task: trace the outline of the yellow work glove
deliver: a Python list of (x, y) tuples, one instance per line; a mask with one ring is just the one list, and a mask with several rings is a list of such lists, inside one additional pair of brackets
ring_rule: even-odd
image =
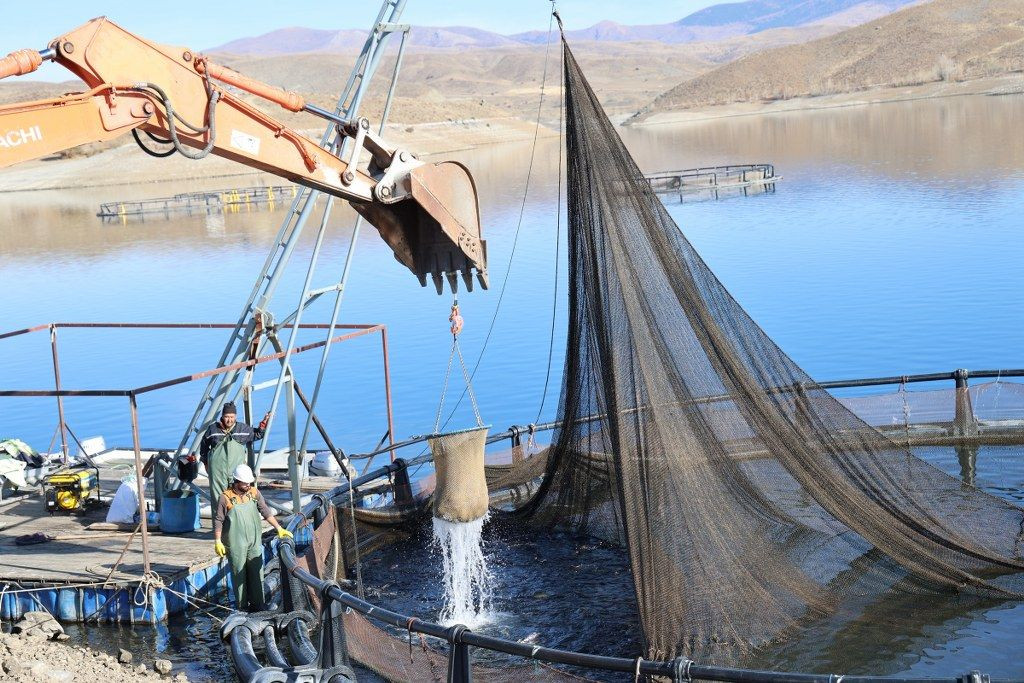
[(220, 557), (225, 557), (227, 553), (227, 550), (224, 544), (220, 541), (215, 541), (215, 550), (216, 554)]
[(277, 534), (278, 538), (282, 539), (287, 538), (293, 538), (293, 534), (286, 529), (282, 527), (277, 530)]

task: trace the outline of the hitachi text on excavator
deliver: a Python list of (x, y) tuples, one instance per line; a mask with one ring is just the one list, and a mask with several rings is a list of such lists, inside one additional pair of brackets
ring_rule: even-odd
[[(460, 273), (467, 289), (473, 290), (473, 275), (484, 289), (488, 286), (486, 243), (481, 237), (477, 190), (468, 169), (455, 161), (425, 163), (409, 151), (396, 148), (371, 131), (367, 118), (348, 120), (305, 101), (301, 95), (254, 80), (184, 48), (156, 44), (131, 33), (102, 16), (53, 40), (45, 50), (20, 49), (0, 60), (0, 78), (30, 74), (46, 60), (61, 64), (83, 81), (89, 90), (57, 98), (0, 106), (0, 168), (52, 154), (82, 144), (109, 140), (131, 132), (144, 148), (140, 131), (151, 140), (168, 145), (167, 155), (176, 152), (195, 160), (211, 153), (349, 201), (391, 247), (397, 260), (411, 270), (425, 287), (428, 274), (441, 294), (445, 278), (455, 292)], [(339, 142), (328, 150), (229, 92), (225, 86), (248, 92), (294, 112), (305, 112), (334, 122)]]

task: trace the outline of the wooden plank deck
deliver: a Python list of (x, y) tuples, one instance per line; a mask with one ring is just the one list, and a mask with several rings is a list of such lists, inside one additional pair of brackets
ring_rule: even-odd
[[(84, 514), (47, 513), (42, 495), (31, 495), (13, 499), (0, 506), (0, 581), (52, 583), (83, 583), (104, 581), (131, 536), (132, 530), (87, 530), (90, 524), (105, 521), (109, 505), (105, 503), (90, 506)], [(149, 538), (151, 568), (168, 583), (190, 572), (216, 563), (211, 521), (208, 517), (201, 519), (202, 529), (186, 534), (164, 534), (157, 530), (151, 531)], [(132, 452), (115, 451), (100, 466), (100, 495), (106, 500), (112, 498), (123, 476), (134, 472)], [(136, 534), (112, 579), (140, 578), (144, 570), (141, 533)], [(290, 506), (290, 488), (279, 472), (268, 472), (260, 479), (260, 489), (268, 499)], [(339, 483), (336, 479), (324, 477), (308, 477), (303, 480), (303, 495), (331, 489)], [(41, 532), (57, 538), (37, 545), (19, 546), (14, 542), (17, 537)], [(146, 494), (152, 508), (152, 483), (148, 481)], [(200, 476), (194, 484), (203, 488), (207, 486), (206, 477)], [(144, 451), (142, 459), (146, 460), (153, 451)]]
[[(60, 583), (83, 583), (104, 581), (131, 536), (131, 531), (90, 531), (85, 528), (93, 522), (104, 522), (107, 510), (106, 506), (94, 506), (84, 515), (47, 514), (42, 496), (33, 495), (0, 507), (0, 581)], [(156, 531), (149, 535), (151, 568), (167, 581), (176, 579), (194, 569), (211, 565), (215, 560), (211, 522), (203, 519), (203, 529), (187, 534), (162, 534)], [(142, 538), (139, 532), (128, 548), (114, 578), (141, 577), (143, 573)], [(18, 546), (14, 542), (17, 537), (39, 532), (52, 536), (56, 539), (36, 545)]]

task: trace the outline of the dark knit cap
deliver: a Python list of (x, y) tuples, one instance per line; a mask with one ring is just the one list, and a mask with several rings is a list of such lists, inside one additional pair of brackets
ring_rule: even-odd
[(233, 415), (237, 414), (237, 410), (235, 404), (232, 402), (228, 402), (224, 404), (222, 411), (222, 416), (230, 414)]

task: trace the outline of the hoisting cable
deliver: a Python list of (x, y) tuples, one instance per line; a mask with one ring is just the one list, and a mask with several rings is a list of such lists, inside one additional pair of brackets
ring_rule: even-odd
[[(565, 108), (564, 85), (564, 70), (559, 69), (559, 86), (560, 99), (559, 114), (559, 133), (556, 208), (555, 265), (554, 272), (553, 293), (548, 355), (544, 386), (540, 404), (533, 424), (540, 424), (549, 388), (553, 358), (553, 350), (555, 334), (560, 262), (560, 244), (562, 196), (562, 151), (564, 140), (564, 114)], [(554, 0), (552, 0), (553, 17), (557, 17), (557, 12), (554, 8)], [(533, 443), (534, 432), (530, 432), (530, 443)], [(561, 30), (561, 20), (559, 26)]]
[(458, 343), (458, 336), (464, 325), (464, 321), (460, 313), (457, 297), (453, 301), (450, 314), (448, 319), (451, 324), (450, 329), (452, 336), (452, 345), (445, 374), (442, 391), (434, 426), (434, 434), (440, 433), (442, 415), (454, 358), (458, 356), (466, 385), (463, 396), (468, 393), (478, 426), (484, 426), (477, 401), (471, 383), (472, 379), (467, 367), (462, 353)]
[[(537, 145), (539, 135), (542, 110), (545, 95), (549, 56), (554, 18), (553, 14), (549, 19), (548, 36), (546, 41), (540, 94), (538, 104), (535, 128), (522, 201), (505, 274), (501, 286), (493, 315), (470, 377), (474, 378), (480, 366), (496, 323), (504, 297), (523, 222), (534, 165)], [(439, 428), (444, 428), (451, 420), (466, 394), (470, 385), (467, 381), (467, 390), (463, 391), (443, 425), (438, 424)], [(554, 9), (555, 0), (550, 0)]]

